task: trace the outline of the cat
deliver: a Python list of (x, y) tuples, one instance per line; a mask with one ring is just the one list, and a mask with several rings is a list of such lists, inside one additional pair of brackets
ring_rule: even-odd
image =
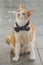
[(24, 5), (20, 5), (20, 6), (17, 10), (16, 12), (15, 10), (15, 14), (16, 18), (14, 19), (17, 21), (14, 21), (14, 31), (12, 32), (12, 36), (10, 37), (11, 36), (7, 36), (6, 41), (10, 46), (11, 49), (14, 53), (15, 55), (16, 56), (11, 59), (14, 61), (18, 61), (19, 60), (19, 56), (21, 52), (23, 55), (24, 51), (26, 53), (30, 52), (29, 59), (31, 60), (35, 60), (35, 48), (34, 50), (35, 45), (36, 35), (36, 31), (34, 26), (30, 21), (30, 17), (33, 13), (33, 11), (32, 10), (28, 11), (22, 6)]

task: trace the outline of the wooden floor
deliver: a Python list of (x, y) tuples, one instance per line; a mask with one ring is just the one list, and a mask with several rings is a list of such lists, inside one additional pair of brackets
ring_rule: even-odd
[[(0, 0), (0, 65), (42, 65), (43, 63), (43, 0)], [(13, 27), (15, 18), (15, 14), (11, 13), (8, 13), (8, 11), (12, 11), (17, 9), (21, 3), (22, 3), (27, 10), (32, 10), (30, 9), (34, 10), (34, 14), (30, 17), (32, 18), (30, 19), (35, 26), (36, 30), (36, 44), (35, 48), (36, 56), (36, 61), (29, 61), (28, 56), (28, 54), (25, 54), (20, 56), (20, 60), (17, 62), (12, 62), (12, 60), (11, 60), (14, 55), (9, 51), (11, 51), (8, 44), (6, 44), (5, 39), (6, 41), (6, 37), (7, 35), (11, 35), (11, 34), (13, 30)]]

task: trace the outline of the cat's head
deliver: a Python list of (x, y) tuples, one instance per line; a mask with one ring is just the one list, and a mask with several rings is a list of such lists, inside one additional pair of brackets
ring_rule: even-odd
[(16, 19), (22, 20), (26, 20), (31, 18), (30, 17), (33, 13), (33, 11), (32, 10), (28, 11), (22, 6), (24, 5), (19, 5), (21, 6), (17, 9), (16, 14)]

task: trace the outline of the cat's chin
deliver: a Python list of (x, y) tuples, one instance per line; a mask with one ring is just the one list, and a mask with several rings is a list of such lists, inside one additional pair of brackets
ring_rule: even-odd
[(24, 26), (26, 24), (26, 20), (24, 18), (20, 18), (16, 17), (16, 21), (19, 26)]
[(21, 22), (21, 23), (25, 21), (24, 19), (17, 18), (16, 20), (17, 22)]

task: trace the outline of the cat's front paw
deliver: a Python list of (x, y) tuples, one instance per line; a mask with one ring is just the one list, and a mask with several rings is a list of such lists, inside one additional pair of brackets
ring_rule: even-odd
[(33, 61), (37, 58), (35, 56), (30, 55), (29, 57), (30, 58), (28, 59)]
[(12, 58), (12, 61), (18, 61), (19, 60), (19, 56)]

